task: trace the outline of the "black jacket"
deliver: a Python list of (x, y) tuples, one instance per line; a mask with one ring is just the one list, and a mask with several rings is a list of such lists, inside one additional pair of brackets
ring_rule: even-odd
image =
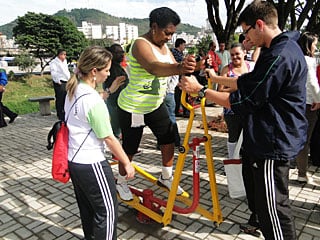
[(279, 35), (272, 40), (270, 48), (263, 48), (254, 69), (252, 72), (242, 75), (238, 79), (238, 90), (230, 95), (231, 108), (234, 112), (242, 115), (244, 123), (243, 142), (243, 150), (246, 155), (262, 159), (287, 160), (293, 160), (302, 148), (306, 142), (307, 130), (307, 121), (305, 117), (307, 68), (305, 58), (300, 48), (297, 43), (299, 36), (299, 32), (287, 32)]

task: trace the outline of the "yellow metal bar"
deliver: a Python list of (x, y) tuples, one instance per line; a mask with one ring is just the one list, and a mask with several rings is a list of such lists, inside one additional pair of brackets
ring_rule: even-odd
[[(132, 201), (122, 201), (125, 203), (159, 223), (162, 223), (164, 226), (170, 223), (172, 219), (173, 210), (175, 201), (177, 200), (188, 206), (192, 206), (192, 201), (189, 197), (189, 193), (185, 192), (179, 197), (176, 193), (179, 185), (187, 154), (190, 150), (189, 143), (190, 135), (195, 113), (195, 108), (185, 101), (186, 97), (186, 92), (182, 91), (181, 102), (190, 112), (190, 117), (187, 126), (183, 144), (184, 152), (180, 152), (176, 164), (174, 176), (171, 188), (169, 192), (167, 203), (163, 215), (156, 212), (151, 209), (145, 207), (141, 202), (139, 197), (135, 196)], [(223, 221), (222, 213), (220, 207), (216, 183), (215, 172), (213, 161), (212, 147), (211, 144), (212, 136), (208, 134), (208, 128), (205, 110), (205, 97), (201, 101), (201, 108), (204, 131), (204, 136), (208, 139), (205, 143), (206, 161), (208, 169), (212, 203), (212, 212), (211, 212), (200, 205), (198, 205), (195, 211), (210, 220), (219, 224)], [(133, 164), (137, 173), (141, 174), (146, 179), (154, 184), (157, 184), (157, 179), (152, 175), (135, 164)], [(210, 82), (208, 78), (208, 87)]]
[(156, 212), (151, 209), (148, 208), (143, 205), (138, 197), (134, 195), (134, 199), (130, 201), (125, 201), (118, 197), (118, 200), (121, 201), (126, 204), (134, 208), (140, 212), (151, 218), (157, 222), (160, 223), (162, 223), (163, 215)]
[(213, 82), (212, 82), (210, 77), (208, 75), (207, 78), (208, 86), (206, 86), (210, 89), (213, 89)]

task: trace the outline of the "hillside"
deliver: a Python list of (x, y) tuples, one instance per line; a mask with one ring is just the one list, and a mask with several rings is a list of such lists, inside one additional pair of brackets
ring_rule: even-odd
[[(90, 22), (94, 24), (101, 24), (103, 27), (103, 30), (106, 25), (117, 25), (121, 22), (123, 22), (134, 25), (137, 25), (139, 29), (139, 35), (148, 31), (149, 27), (149, 22), (147, 18), (143, 19), (133, 18), (129, 18), (115, 17), (107, 13), (94, 9), (89, 9), (83, 8), (85, 9), (74, 9), (70, 11), (61, 10), (54, 14), (54, 16), (63, 16), (69, 18), (73, 22), (74, 22), (77, 27), (81, 27), (81, 22), (84, 21)], [(183, 24), (178, 25), (177, 30), (178, 33), (185, 32), (191, 34), (196, 35), (196, 33), (200, 31), (200, 28), (193, 26), (189, 24), (185, 24), (181, 23)], [(12, 22), (1, 26), (0, 27), (0, 31), (9, 38), (12, 38), (12, 29), (16, 24), (16, 20)]]

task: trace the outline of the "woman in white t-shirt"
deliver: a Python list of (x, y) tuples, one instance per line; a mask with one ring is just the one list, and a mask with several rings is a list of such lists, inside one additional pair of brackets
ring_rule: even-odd
[(318, 40), (318, 35), (310, 32), (304, 32), (300, 37), (298, 42), (305, 56), (306, 62), (307, 62), (308, 72), (306, 84), (306, 117), (308, 121), (307, 141), (304, 146), (304, 147), (297, 156), (296, 160), (298, 172), (298, 176), (297, 181), (301, 183), (308, 183), (312, 182), (312, 178), (307, 176), (308, 162), (309, 146), (312, 133), (318, 118), (317, 110), (320, 108), (320, 89), (317, 78), (316, 73), (316, 63), (315, 52), (317, 48)]
[(80, 213), (85, 239), (116, 239), (117, 211), (117, 197), (114, 178), (111, 168), (105, 158), (104, 151), (104, 143), (107, 144), (111, 151), (125, 167), (126, 177), (131, 179), (134, 175), (134, 169), (119, 142), (113, 134), (108, 111), (103, 99), (95, 89), (97, 85), (103, 82), (110, 75), (109, 70), (111, 66), (112, 55), (105, 48), (94, 46), (85, 49), (81, 55), (78, 64), (75, 74), (67, 83), (67, 94), (65, 105), (66, 120), (69, 131), (68, 158), (69, 162), (69, 169)]

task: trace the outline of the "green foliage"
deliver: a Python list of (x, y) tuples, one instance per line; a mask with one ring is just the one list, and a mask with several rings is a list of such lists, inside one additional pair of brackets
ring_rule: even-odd
[(13, 35), (12, 32), (12, 30), (16, 24), (16, 20), (14, 21), (13, 21), (4, 25), (0, 26), (0, 32), (4, 35), (6, 35), (8, 39), (12, 39)]
[[(13, 80), (9, 80), (5, 93), (4, 92), (2, 102), (3, 100), (4, 105), (8, 106), (11, 110), (20, 114), (24, 114), (28, 113), (39, 112), (39, 104), (36, 102), (29, 102), (28, 99), (32, 97), (43, 96), (54, 96), (54, 89), (53, 89), (51, 76), (49, 75), (40, 76), (32, 75), (29, 79), (24, 76), (18, 76), (20, 77), (14, 76)], [(54, 101), (51, 101), (51, 108), (54, 109)]]
[(19, 69), (23, 71), (26, 71), (27, 73), (31, 73), (33, 69), (36, 65), (35, 59), (27, 52), (25, 51), (22, 52), (16, 56), (14, 61), (17, 66), (19, 66)]
[[(70, 11), (62, 10), (57, 12), (54, 16), (63, 16), (69, 18), (76, 26), (80, 27), (83, 21), (90, 22), (94, 24), (101, 24), (104, 30), (106, 25), (117, 25), (121, 22), (138, 26), (139, 35), (143, 34), (149, 30), (149, 18), (139, 19), (135, 18), (115, 17), (111, 15), (98, 10), (85, 8), (83, 9), (73, 9)], [(179, 24), (177, 28), (177, 33), (185, 32), (191, 34), (195, 34), (200, 31), (200, 28), (193, 26), (189, 24)]]
[(72, 59), (77, 59), (82, 50), (88, 45), (83, 33), (79, 32), (74, 24), (68, 19), (64, 17), (57, 17), (44, 14), (38, 14), (30, 12), (21, 17), (18, 17), (17, 24), (13, 29), (13, 35), (17, 44), (23, 49), (28, 49), (33, 56), (39, 59), (42, 70), (48, 65), (50, 61), (56, 54), (57, 49), (64, 48)]
[(195, 46), (198, 50), (199, 51), (204, 51), (202, 52), (207, 53), (209, 50), (209, 45), (213, 40), (211, 36), (210, 35), (206, 35), (206, 36), (200, 39)]
[(7, 75), (9, 81), (14, 79), (14, 72), (12, 70), (10, 71), (9, 72)]

